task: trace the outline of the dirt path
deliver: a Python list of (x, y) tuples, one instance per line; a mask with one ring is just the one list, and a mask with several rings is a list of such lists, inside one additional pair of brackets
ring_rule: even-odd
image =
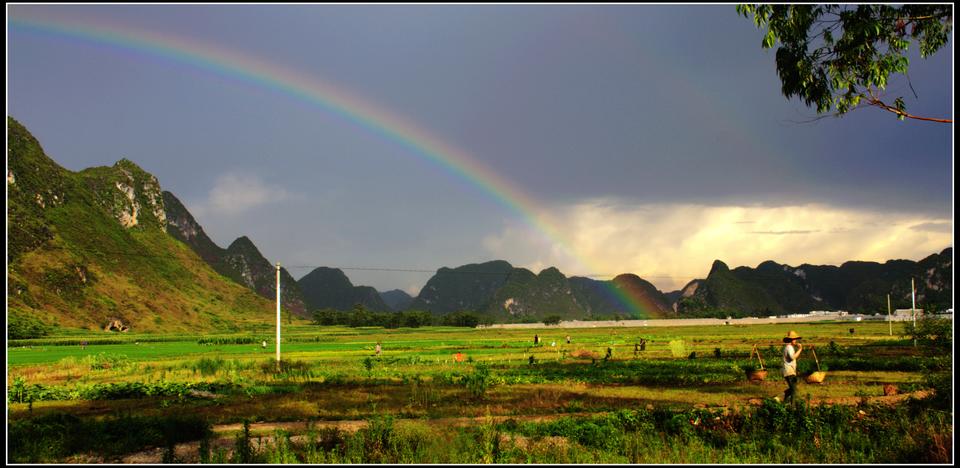
[[(493, 423), (499, 423), (511, 419), (520, 422), (537, 422), (548, 421), (564, 417), (580, 417), (607, 413), (605, 412), (576, 412), (571, 413), (536, 415), (509, 415), (466, 417), (453, 417), (429, 419), (413, 418), (409, 419), (395, 418), (393, 422), (401, 424), (408, 422), (426, 423), (431, 425), (460, 427), (485, 422), (488, 418)], [(272, 433), (276, 428), (291, 432), (308, 429), (309, 421), (294, 421), (292, 422), (273, 422), (251, 423), (250, 430), (252, 434)], [(367, 422), (363, 420), (342, 420), (338, 421), (311, 421), (314, 429), (333, 428), (351, 432), (367, 427)], [(242, 430), (242, 423), (215, 425), (213, 429), (214, 433), (235, 433)]]
[[(250, 423), (250, 430), (254, 445), (261, 444), (266, 446), (274, 443), (274, 431), (279, 429), (291, 433), (290, 440), (296, 443), (306, 440), (306, 435), (298, 434), (311, 426), (315, 429), (335, 428), (347, 432), (354, 432), (367, 426), (367, 420), (341, 420), (339, 421), (312, 421), (266, 422)], [(425, 419), (414, 418), (408, 419), (394, 418), (394, 424), (418, 423), (446, 427), (460, 427), (488, 422), (498, 423), (511, 419), (520, 422), (541, 422), (554, 420), (565, 417), (580, 417), (607, 413), (605, 412), (579, 412), (571, 413), (536, 415), (511, 415)], [(212, 453), (222, 449), (226, 450), (228, 457), (232, 455), (236, 434), (242, 431), (243, 424), (222, 424), (213, 426), (214, 437), (210, 444)], [(163, 448), (153, 448), (125, 456), (116, 461), (122, 463), (161, 463)], [(199, 459), (199, 441), (178, 444), (175, 448), (175, 456), (181, 463), (197, 463)], [(895, 404), (912, 397), (922, 398), (929, 395), (929, 391), (918, 391), (913, 393), (884, 396), (868, 397), (869, 403)], [(814, 400), (812, 404), (836, 404), (855, 405), (861, 401), (861, 397), (840, 397)], [(740, 401), (746, 406), (755, 406), (762, 403), (762, 399), (750, 398)], [(109, 463), (111, 460), (85, 460), (74, 460), (83, 463)], [(729, 407), (714, 407), (725, 411)]]
[[(280, 429), (292, 434), (306, 430), (310, 425), (315, 429), (334, 428), (348, 432), (354, 432), (367, 426), (367, 420), (343, 420), (339, 421), (310, 421), (274, 422), (251, 423), (249, 427), (254, 446), (262, 443), (265, 446), (274, 444), (274, 431)], [(447, 427), (459, 427), (486, 422), (498, 423), (510, 419), (527, 422), (538, 422), (554, 420), (566, 416), (579, 417), (606, 413), (602, 412), (573, 413), (540, 415), (461, 417), (439, 418), (426, 420), (416, 418), (410, 419), (394, 419), (396, 425), (414, 422)], [(238, 423), (217, 425), (213, 427), (214, 437), (210, 444), (212, 453), (220, 449), (225, 449), (229, 458), (233, 453), (236, 434), (242, 431), (243, 425)], [(122, 457), (118, 462), (138, 464), (142, 463), (153, 464), (162, 462), (163, 448), (153, 448)], [(178, 461), (185, 463), (199, 463), (199, 441), (178, 444), (175, 448), (175, 455)], [(290, 435), (291, 442), (298, 443), (306, 440), (308, 435)], [(110, 460), (74, 460), (83, 463), (106, 463)]]

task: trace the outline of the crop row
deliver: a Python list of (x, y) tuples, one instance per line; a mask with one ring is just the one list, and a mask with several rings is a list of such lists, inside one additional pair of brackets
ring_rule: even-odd
[(128, 344), (138, 342), (142, 343), (157, 342), (179, 342), (196, 340), (200, 337), (194, 336), (168, 336), (158, 335), (154, 336), (146, 335), (137, 335), (123, 336), (118, 335), (102, 338), (78, 338), (74, 337), (68, 338), (28, 339), (23, 339), (9, 340), (7, 343), (8, 348), (36, 346), (62, 346), (105, 345)]
[(69, 387), (53, 386), (38, 384), (26, 384), (22, 378), (16, 378), (8, 391), (8, 401), (12, 403), (25, 403), (35, 401), (74, 400), (106, 400), (129, 399), (152, 397), (173, 397), (182, 398), (188, 396), (191, 390), (211, 392), (221, 392), (233, 390), (234, 385), (226, 383), (206, 382), (185, 383), (171, 382), (153, 383), (131, 382), (96, 384), (87, 386), (81, 385)]

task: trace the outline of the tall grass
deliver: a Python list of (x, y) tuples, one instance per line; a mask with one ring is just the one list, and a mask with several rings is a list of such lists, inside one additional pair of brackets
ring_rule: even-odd
[(295, 444), (283, 436), (260, 455), (271, 461), (318, 463), (703, 463), (779, 463), (786, 459), (798, 463), (946, 463), (951, 461), (952, 422), (949, 414), (914, 403), (900, 407), (876, 406), (859, 407), (841, 406), (810, 407), (801, 402), (792, 407), (772, 400), (766, 400), (754, 412), (721, 414), (700, 410), (674, 412), (666, 409), (644, 410), (623, 410), (607, 415), (579, 418), (565, 417), (554, 421), (522, 424), (512, 420), (497, 424), (485, 422), (469, 427), (449, 427), (438, 429), (422, 426), (398, 427), (390, 416), (370, 419), (366, 427), (352, 434), (335, 429), (309, 432), (305, 442)]

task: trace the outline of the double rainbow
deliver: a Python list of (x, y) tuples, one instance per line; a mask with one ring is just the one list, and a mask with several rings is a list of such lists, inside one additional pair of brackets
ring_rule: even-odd
[[(275, 92), (296, 100), (311, 104), (364, 128), (384, 139), (398, 144), (420, 159), (442, 168), (456, 178), (464, 181), (511, 212), (518, 214), (525, 223), (543, 235), (570, 258), (590, 272), (595, 263), (578, 255), (537, 205), (533, 198), (472, 157), (465, 151), (451, 146), (411, 122), (345, 91), (301, 72), (217, 46), (185, 38), (102, 23), (94, 24), (71, 24), (63, 22), (11, 19), (7, 26), (27, 32), (60, 38), (69, 41), (84, 41), (99, 45), (106, 45), (183, 65)], [(632, 295), (626, 290), (606, 281), (610, 295), (634, 315), (658, 317), (657, 307), (651, 299), (641, 295)]]

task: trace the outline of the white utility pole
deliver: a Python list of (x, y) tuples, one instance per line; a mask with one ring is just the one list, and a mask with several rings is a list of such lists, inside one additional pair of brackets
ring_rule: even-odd
[(277, 371), (280, 372), (280, 349), (281, 329), (280, 331), (281, 323), (281, 314), (280, 291), (280, 262), (277, 262), (276, 267), (276, 309), (277, 313), (276, 318), (276, 353)]
[[(915, 282), (913, 278), (911, 278), (911, 285), (912, 291), (911, 295), (912, 299), (912, 311), (913, 321), (914, 333), (916, 336), (916, 318), (915, 295)], [(916, 337), (914, 340), (914, 345), (916, 348), (917, 342)]]
[(892, 326), (891, 309), (891, 305), (890, 296), (891, 295), (887, 294), (888, 310), (888, 317), (889, 333), (892, 337)]

